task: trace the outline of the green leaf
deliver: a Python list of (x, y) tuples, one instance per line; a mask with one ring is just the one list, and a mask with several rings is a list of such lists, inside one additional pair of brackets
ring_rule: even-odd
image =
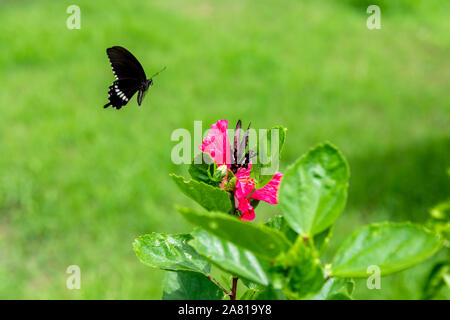
[(284, 293), (280, 289), (276, 289), (270, 286), (260, 291), (257, 291), (255, 295), (253, 296), (253, 300), (286, 300), (287, 298)]
[(349, 178), (349, 168), (344, 158), (336, 147), (328, 143), (324, 143), (317, 146), (298, 159), (291, 167), (287, 169), (281, 183), (280, 192), (279, 196), (281, 209), (286, 219), (292, 228), (300, 234), (309, 236), (317, 234), (326, 229), (334, 223), (344, 208), (346, 203), (348, 182)]
[[(266, 134), (258, 137), (257, 146), (256, 145), (257, 158), (252, 165), (251, 174), (250, 172), (251, 178), (255, 179), (256, 184), (255, 188), (258, 189), (262, 188), (272, 179), (274, 175), (278, 168), (271, 168), (273, 164), (275, 166), (278, 164), (285, 141), (286, 137), (286, 133), (287, 129), (281, 126), (276, 126), (269, 129)], [(273, 163), (275, 159), (272, 159), (272, 135), (274, 139), (278, 139), (278, 154), (274, 154), (278, 157), (277, 162)]]
[[(258, 295), (269, 288), (270, 287), (272, 287), (272, 285), (266, 286), (253, 282), (250, 281), (244, 278), (241, 279), (241, 281), (248, 290), (246, 292), (247, 295), (251, 295), (251, 298), (246, 298), (246, 300), (251, 300), (249, 299), (255, 300)], [(254, 292), (253, 293), (253, 294), (250, 293)]]
[(254, 289), (247, 289), (244, 293), (239, 299), (240, 300), (253, 300), (259, 292), (258, 290)]
[(440, 237), (420, 226), (409, 223), (403, 223), (399, 224), (391, 223), (382, 223), (365, 226), (357, 230), (344, 241), (336, 254), (332, 265), (331, 274), (338, 277), (368, 277), (367, 268), (372, 265), (378, 266), (383, 276), (403, 270), (413, 266), (425, 260), (437, 251), (441, 244)]
[(195, 250), (209, 261), (224, 270), (238, 276), (263, 285), (268, 285), (269, 281), (269, 275), (270, 263), (267, 261), (259, 258), (249, 251), (244, 249), (242, 249), (228, 241), (224, 240), (201, 229), (197, 229), (192, 234), (194, 238), (189, 243)]
[(450, 260), (446, 260), (435, 264), (428, 275), (424, 283), (422, 299), (428, 300), (434, 298), (444, 286), (450, 289), (450, 281), (449, 283), (450, 275)]
[(221, 300), (224, 295), (223, 291), (218, 287), (204, 275), (199, 273), (186, 271), (181, 271), (179, 272), (168, 272), (163, 283), (163, 295), (162, 299), (167, 300)]
[[(278, 215), (271, 218), (264, 223), (267, 226), (271, 227), (280, 231), (285, 235), (288, 240), (294, 243), (297, 239), (298, 235), (289, 225), (282, 215)], [(313, 240), (314, 246), (320, 256), (326, 248), (331, 238), (333, 226), (329, 227), (329, 228), (314, 236)]]
[[(202, 153), (196, 156), (193, 160), (188, 169), (188, 171), (192, 178), (197, 181), (202, 182), (215, 187), (219, 187), (221, 181), (214, 180), (214, 172), (217, 166), (213, 161), (208, 154)], [(205, 156), (211, 160), (207, 162), (204, 160)]]
[(431, 219), (427, 222), (426, 226), (433, 231), (441, 235), (444, 240), (444, 244), (448, 247), (450, 246), (450, 200), (440, 203), (431, 209), (430, 208), (430, 213)]
[(153, 233), (139, 237), (135, 240), (133, 246), (137, 256), (141, 262), (149, 266), (166, 270), (175, 271), (183, 270), (186, 271), (192, 271), (204, 273), (208, 273), (210, 269), (209, 263), (192, 248), (187, 242), (192, 239), (192, 236), (188, 234), (173, 234)]
[(291, 244), (281, 232), (263, 225), (256, 226), (248, 222), (241, 221), (236, 217), (215, 212), (203, 213), (192, 209), (184, 208), (179, 208), (180, 213), (191, 223), (202, 228), (211, 233), (223, 239), (233, 243), (241, 248), (246, 249), (262, 257), (269, 259), (273, 259), (277, 257), (279, 253), (288, 250)]
[(315, 235), (313, 239), (314, 245), (314, 246), (319, 254), (319, 256), (323, 254), (329, 243), (332, 237), (334, 226), (333, 224), (332, 226), (331, 226), (325, 230)]
[(315, 295), (311, 300), (351, 300), (351, 296), (354, 288), (354, 281), (348, 279), (342, 278), (330, 278), (323, 286), (320, 291), (320, 292)]
[(281, 266), (284, 270), (285, 276), (288, 281), (283, 287), (283, 291), (289, 299), (301, 299), (308, 298), (320, 290), (324, 283), (325, 279), (322, 267), (315, 251), (305, 243), (303, 237), (298, 237), (296, 242), (281, 261)]
[(241, 279), (243, 284), (247, 287), (247, 288), (252, 289), (259, 291), (260, 291), (265, 287), (261, 285), (260, 284), (249, 281), (245, 279)]
[(276, 215), (278, 216), (274, 216), (268, 220), (264, 223), (267, 226), (275, 229), (280, 231), (285, 235), (287, 239), (293, 243), (296, 241), (298, 235), (289, 225), (284, 217), (280, 215)]
[(430, 216), (434, 219), (440, 220), (444, 220), (448, 221), (450, 217), (450, 199), (446, 201), (442, 202), (430, 209)]
[(177, 176), (171, 173), (171, 177), (183, 193), (195, 201), (204, 208), (209, 211), (219, 211), (228, 213), (231, 209), (231, 204), (230, 195), (226, 191), (219, 188), (214, 187), (202, 182), (194, 181), (196, 180), (185, 181), (183, 177)]

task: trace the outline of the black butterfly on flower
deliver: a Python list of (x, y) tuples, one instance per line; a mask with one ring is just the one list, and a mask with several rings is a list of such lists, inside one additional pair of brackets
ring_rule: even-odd
[(107, 49), (107, 53), (114, 75), (116, 79), (109, 88), (108, 95), (109, 102), (104, 106), (104, 109), (111, 105), (113, 108), (120, 109), (127, 104), (136, 92), (138, 92), (137, 102), (140, 107), (144, 96), (149, 87), (154, 84), (152, 78), (153, 78), (165, 69), (165, 67), (148, 79), (143, 68), (137, 59), (125, 48), (119, 46), (115, 46)]

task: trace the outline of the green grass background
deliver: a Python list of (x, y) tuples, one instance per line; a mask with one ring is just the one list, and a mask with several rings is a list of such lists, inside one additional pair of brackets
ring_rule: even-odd
[[(450, 59), (450, 2), (445, 0), (409, 1), (231, 1), (181, 0), (131, 1), (104, 0), (45, 1), (3, 1), (0, 7), (0, 299), (160, 299), (163, 272), (146, 267), (136, 259), (131, 244), (135, 237), (150, 232), (189, 232), (191, 228), (174, 209), (174, 204), (197, 206), (178, 191), (168, 176), (169, 172), (184, 173), (186, 169), (170, 162), (172, 131), (177, 128), (193, 129), (193, 120), (203, 120), (205, 130), (216, 119), (226, 118), (233, 124), (239, 119), (255, 128), (267, 128), (279, 124), (288, 127), (287, 143), (281, 165), (281, 171), (314, 144), (327, 140), (337, 145), (348, 159), (352, 173), (348, 204), (338, 221), (328, 258), (347, 234), (365, 223), (384, 220), (424, 222), (428, 208), (450, 195), (450, 187), (445, 172), (450, 163)], [(168, 69), (157, 78), (140, 108), (133, 99), (123, 110), (102, 109), (107, 97), (107, 88), (114, 78), (104, 50), (111, 45), (123, 45), (140, 59), (149, 75), (166, 65)], [(382, 290), (368, 290), (362, 281), (357, 286), (355, 298), (418, 298), (422, 278), (430, 265), (430, 260), (406, 272), (382, 279)], [(382, 13), (382, 30), (366, 29), (366, 6), (371, 3), (380, 3)], [(82, 274), (81, 290), (66, 290), (66, 267), (79, 264)], [(66, 9), (72, 3), (81, 7), (81, 30), (68, 30)], [(279, 212), (278, 207), (261, 204), (257, 210), (257, 222)]]

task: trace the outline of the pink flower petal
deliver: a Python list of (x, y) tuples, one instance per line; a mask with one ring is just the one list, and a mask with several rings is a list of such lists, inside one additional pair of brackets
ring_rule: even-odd
[(243, 212), (240, 218), (243, 221), (250, 221), (254, 219), (255, 218), (255, 214), (254, 209), (250, 204), (249, 206), (249, 210)]
[(237, 179), (238, 180), (244, 180), (250, 178), (251, 167), (250, 163), (249, 166), (247, 169), (243, 168), (239, 168), (236, 173), (235, 176)]
[(267, 185), (260, 189), (255, 190), (251, 195), (251, 198), (259, 200), (264, 201), (270, 204), (277, 204), (278, 202), (278, 192), (281, 180), (283, 176), (283, 174), (279, 172), (276, 172), (274, 176), (271, 180)]
[(250, 169), (246, 169), (240, 168), (236, 174), (237, 181), (235, 188), (235, 203), (236, 207), (240, 210), (241, 214), (241, 220), (249, 221), (255, 219), (255, 214), (254, 209), (251, 205), (249, 200), (249, 196), (254, 189), (255, 183), (253, 179), (249, 178)]
[(227, 129), (228, 121), (226, 120), (218, 120), (217, 123), (212, 124), (207, 136), (199, 147), (201, 151), (209, 154), (219, 167), (225, 163), (229, 169), (231, 161), (230, 152), (230, 147)]
[(249, 199), (246, 197), (242, 197), (238, 198), (235, 194), (235, 204), (241, 213), (241, 215), (240, 219), (244, 221), (249, 221), (254, 219), (255, 218), (255, 214), (254, 209), (251, 205)]

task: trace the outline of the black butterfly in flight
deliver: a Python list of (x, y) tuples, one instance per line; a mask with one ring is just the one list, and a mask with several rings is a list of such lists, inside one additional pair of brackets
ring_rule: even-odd
[(109, 88), (108, 95), (109, 93), (108, 102), (104, 107), (112, 106), (113, 108), (120, 109), (127, 104), (136, 92), (140, 92), (138, 94), (137, 101), (139, 106), (141, 105), (143, 98), (150, 85), (154, 85), (152, 78), (164, 70), (165, 67), (148, 79), (143, 68), (137, 59), (125, 48), (119, 46), (115, 46), (107, 49), (107, 54), (114, 74), (116, 79)]

